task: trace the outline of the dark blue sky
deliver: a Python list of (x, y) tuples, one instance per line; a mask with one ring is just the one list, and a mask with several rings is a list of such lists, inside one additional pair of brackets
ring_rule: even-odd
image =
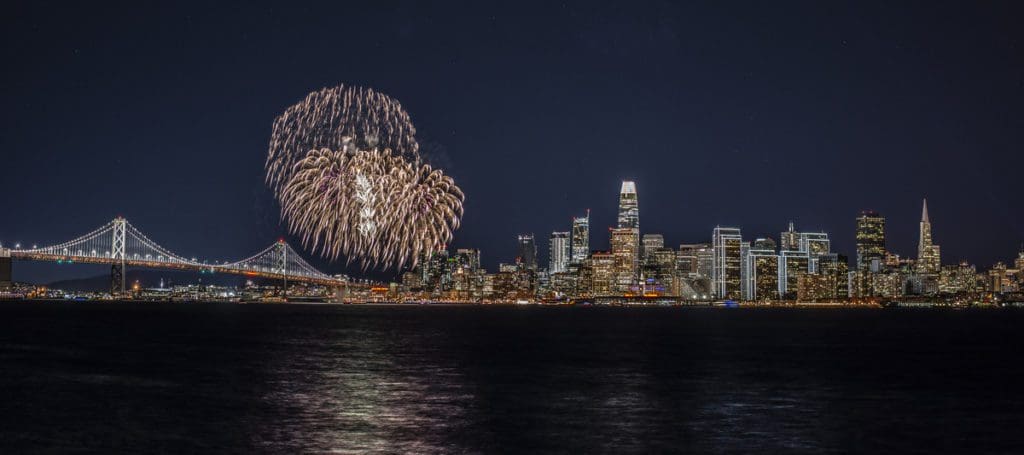
[[(44, 243), (66, 240), (122, 214), (158, 242), (181, 254), (218, 260), (247, 256), (282, 235), (275, 203), (263, 184), (263, 167), (272, 118), (311, 91), (342, 82), (373, 87), (400, 100), (413, 118), (424, 146), (467, 193), (463, 223), (453, 247), (481, 247), (487, 268), (512, 259), (517, 232), (536, 232), (545, 259), (548, 233), (567, 229), (571, 216), (592, 208), (593, 248), (606, 247), (605, 227), (613, 225), (620, 180), (637, 180), (643, 233), (662, 232), (670, 244), (708, 241), (715, 224), (741, 225), (746, 237), (768, 234), (776, 238), (791, 218), (799, 228), (830, 231), (836, 250), (853, 256), (854, 219), (860, 209), (873, 208), (888, 217), (889, 249), (914, 256), (921, 199), (928, 196), (934, 233), (946, 263), (965, 258), (982, 266), (1013, 258), (1024, 235), (1024, 151), (1024, 37), (1022, 8), (1013, 2), (913, 3), (766, 2), (650, 3), (431, 3), (411, 2), (332, 2), (319, 5), (115, 5), (37, 3), (8, 6), (3, 18), (2, 131), (0, 138), (1, 242)], [(57, 266), (17, 264), (16, 277), (29, 280), (53, 275)]]

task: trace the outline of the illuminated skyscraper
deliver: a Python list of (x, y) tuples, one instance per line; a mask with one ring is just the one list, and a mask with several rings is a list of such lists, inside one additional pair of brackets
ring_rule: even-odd
[(596, 296), (609, 295), (613, 294), (615, 282), (615, 259), (613, 253), (601, 251), (593, 253), (585, 263), (585, 269), (590, 270), (589, 274), (590, 278), (589, 292)]
[(461, 261), (469, 270), (474, 272), (480, 269), (480, 256), (481, 254), (479, 249), (456, 249), (456, 256), (462, 257)]
[[(862, 271), (870, 271), (879, 272), (878, 268), (884, 263), (886, 255), (885, 242), (885, 219), (875, 211), (863, 211), (857, 219), (856, 241), (857, 255), (857, 270)], [(872, 270), (872, 264), (876, 265), (875, 270)]]
[(780, 298), (787, 299), (795, 299), (797, 293), (800, 276), (807, 273), (809, 269), (810, 258), (807, 252), (799, 251), (781, 251), (779, 256), (778, 281)]
[(848, 260), (846, 256), (834, 253), (820, 254), (816, 257), (817, 269), (813, 274), (806, 274), (818, 283), (817, 289), (799, 289), (798, 293), (805, 290), (805, 297), (810, 300), (825, 299), (841, 299), (849, 296), (849, 281)]
[(713, 232), (713, 258), (712, 285), (714, 293), (717, 297), (727, 299), (738, 299), (742, 297), (741, 285), (743, 245), (740, 229), (736, 228), (730, 228), (716, 227)]
[(655, 291), (661, 295), (679, 295), (676, 285), (676, 252), (670, 248), (660, 248), (656, 250), (648, 252), (648, 263), (644, 268), (644, 278), (648, 280), (653, 280), (655, 284)]
[(614, 258), (615, 278), (614, 291), (622, 293), (630, 292), (637, 283), (638, 255), (639, 236), (636, 228), (620, 228), (611, 230), (611, 253)]
[(549, 270), (550, 274), (560, 273), (566, 271), (570, 260), (570, 244), (569, 240), (570, 232), (552, 232), (550, 239)]
[(683, 276), (696, 276), (698, 269), (698, 259), (697, 254), (700, 249), (710, 247), (706, 244), (681, 244), (677, 253), (677, 271)]
[(586, 216), (582, 217), (574, 217), (573, 221), (571, 239), (571, 263), (581, 264), (587, 257), (590, 253), (589, 234), (589, 220), (590, 212), (588, 208)]
[(799, 234), (798, 251), (807, 252), (809, 259), (809, 273), (816, 273), (819, 256), (825, 255), (830, 253), (830, 241), (827, 233), (818, 232), (816, 233), (803, 232)]
[(794, 224), (791, 220), (788, 225), (788, 230), (780, 233), (780, 248), (784, 251), (797, 251), (799, 248), (800, 233), (795, 231)]
[(618, 220), (618, 228), (630, 228), (639, 230), (638, 198), (635, 183), (632, 181), (623, 181), (621, 187), (619, 203)]
[(771, 239), (757, 239), (747, 254), (745, 264), (746, 270), (744, 282), (744, 299), (751, 300), (774, 300), (778, 298), (778, 275), (779, 257), (774, 250), (775, 244)]
[(974, 266), (962, 261), (959, 265), (953, 265), (943, 266), (940, 272), (939, 285), (939, 292), (947, 294), (953, 294), (967, 292), (975, 292), (977, 285), (977, 272)]
[(654, 253), (664, 248), (664, 237), (660, 234), (644, 234), (642, 237), (642, 247), (641, 252), (645, 263), (651, 262)]
[(814, 233), (804, 232), (799, 234), (798, 246), (797, 250), (806, 252), (811, 255), (819, 255), (828, 254), (830, 251), (830, 241), (827, 233)]
[(924, 199), (922, 210), (922, 217), (920, 223), (918, 256), (917, 261), (917, 273), (930, 275), (939, 273), (941, 266), (940, 253), (939, 246), (932, 243), (931, 227), (927, 207), (927, 201)]
[(428, 260), (421, 266), (421, 281), (426, 289), (434, 291), (444, 289), (448, 284), (450, 277), (447, 266), (449, 255), (448, 250), (440, 250), (430, 254)]
[(518, 257), (524, 269), (536, 271), (537, 269), (537, 250), (533, 234), (520, 234), (518, 237)]
[(708, 244), (702, 244), (696, 251), (696, 272), (698, 276), (704, 278), (710, 282), (714, 274), (714, 249), (712, 245)]

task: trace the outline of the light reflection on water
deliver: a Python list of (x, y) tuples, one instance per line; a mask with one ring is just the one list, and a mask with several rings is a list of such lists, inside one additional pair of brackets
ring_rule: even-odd
[(254, 434), (254, 445), (288, 452), (298, 447), (309, 451), (343, 453), (390, 452), (411, 453), (435, 453), (462, 449), (443, 439), (446, 433), (457, 430), (463, 421), (464, 411), (472, 405), (474, 398), (455, 366), (426, 361), (423, 355), (433, 349), (428, 346), (412, 347), (398, 339), (382, 339), (379, 332), (362, 330), (337, 331), (325, 339), (317, 339), (318, 334), (288, 343), (293, 347), (270, 370), (267, 393), (261, 398), (274, 406), (280, 418)]
[(1010, 359), (1022, 348), (1024, 313), (959, 312), (953, 320), (945, 312), (894, 312), (865, 310), (749, 311), (595, 308), (559, 308), (108, 305), (0, 306), (0, 386), (16, 399), (0, 400), (0, 448), (3, 452), (93, 450), (104, 452), (198, 451), (342, 453), (730, 452), (845, 453), (979, 450), (1012, 453), (1024, 445), (1024, 437), (1014, 429), (1024, 412), (1023, 373)]

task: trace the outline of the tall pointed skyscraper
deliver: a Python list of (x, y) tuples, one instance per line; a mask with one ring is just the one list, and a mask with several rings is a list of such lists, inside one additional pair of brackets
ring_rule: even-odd
[(618, 228), (630, 228), (639, 230), (638, 211), (638, 201), (635, 182), (631, 181), (623, 181), (621, 186), (620, 195), (618, 217)]
[(931, 228), (926, 199), (923, 201), (922, 216), (920, 223), (919, 246), (917, 264), (918, 273), (925, 274), (937, 274), (941, 268), (940, 253), (939, 246), (933, 244), (932, 239)]

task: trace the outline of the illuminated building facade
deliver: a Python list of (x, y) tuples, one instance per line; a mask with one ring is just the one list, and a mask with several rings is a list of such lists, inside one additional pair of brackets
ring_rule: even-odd
[(571, 262), (577, 264), (581, 264), (587, 257), (590, 253), (590, 245), (589, 241), (590, 225), (589, 221), (590, 215), (589, 209), (584, 217), (574, 217), (573, 220), (571, 235)]
[(808, 273), (809, 268), (810, 258), (807, 252), (799, 251), (780, 251), (778, 274), (779, 290), (780, 298), (790, 300), (796, 298), (798, 289), (800, 275)]
[(615, 260), (614, 272), (615, 278), (614, 291), (618, 293), (630, 293), (637, 284), (639, 235), (636, 228), (618, 228), (611, 230), (611, 253)]
[(660, 234), (643, 234), (641, 242), (641, 253), (645, 263), (651, 261), (653, 253), (663, 248), (664, 248), (664, 237)]
[(849, 297), (849, 272), (848, 260), (846, 256), (833, 253), (828, 253), (816, 256), (817, 268), (815, 272), (800, 274), (797, 279), (797, 291), (798, 300), (804, 301), (823, 300), (833, 301)]
[(639, 221), (638, 200), (635, 182), (631, 181), (623, 181), (621, 186), (619, 202), (618, 217), (618, 229), (629, 228), (639, 230)]
[(933, 244), (932, 240), (931, 227), (926, 200), (923, 200), (922, 217), (920, 222), (919, 239), (918, 256), (916, 265), (918, 273), (924, 275), (933, 275), (939, 273), (941, 267), (940, 250), (939, 246)]
[(787, 231), (780, 232), (780, 249), (786, 251), (795, 251), (799, 250), (799, 245), (800, 233), (795, 231), (794, 223), (790, 220)]
[(894, 272), (888, 272), (886, 273), (873, 273), (869, 274), (871, 281), (870, 285), (871, 293), (874, 296), (889, 298), (894, 297), (900, 297), (905, 295), (906, 283), (905, 277), (902, 273)]
[(955, 265), (947, 265), (941, 267), (938, 286), (941, 294), (951, 294), (970, 293), (978, 291), (977, 286), (977, 272), (976, 267), (965, 262)]
[(778, 277), (779, 257), (774, 250), (774, 241), (769, 244), (758, 239), (746, 255), (744, 289), (743, 297), (747, 300), (778, 300)]
[(579, 285), (583, 274), (582, 272), (583, 264), (570, 263), (566, 271), (558, 273), (554, 273), (550, 275), (550, 289), (558, 296), (578, 296), (583, 294), (585, 289)]
[(570, 246), (570, 232), (553, 232), (550, 238), (549, 249), (549, 273), (553, 274), (565, 272), (570, 262), (571, 251)]
[(710, 246), (706, 244), (681, 244), (677, 253), (677, 263), (676, 267), (678, 273), (684, 276), (695, 276), (698, 271), (698, 251), (701, 249), (706, 249)]
[(676, 283), (676, 275), (675, 271), (676, 261), (676, 252), (670, 248), (659, 248), (659, 249), (648, 252), (648, 259), (645, 264), (643, 277), (649, 280), (653, 280), (654, 290), (660, 295), (679, 295)]
[(533, 233), (529, 234), (520, 234), (518, 237), (518, 256), (521, 266), (526, 269), (536, 271), (537, 269), (537, 249)]
[(856, 239), (857, 259), (856, 265), (858, 271), (866, 271), (879, 272), (886, 259), (885, 238), (885, 218), (873, 211), (863, 211), (857, 219)]
[(815, 233), (804, 232), (799, 234), (798, 247), (798, 251), (802, 251), (807, 253), (810, 259), (809, 266), (809, 271), (814, 274), (817, 270), (818, 256), (830, 254), (830, 242), (828, 234), (819, 232)]
[(450, 280), (448, 265), (447, 266), (449, 254), (447, 250), (439, 250), (430, 255), (428, 260), (421, 264), (422, 283), (425, 289), (432, 291), (437, 291), (442, 290), (447, 287)]
[(740, 228), (730, 228), (716, 227), (713, 232), (712, 241), (713, 254), (712, 283), (715, 296), (725, 299), (740, 299), (742, 295), (742, 262), (743, 244)]
[(611, 295), (615, 291), (613, 287), (616, 281), (615, 266), (616, 262), (615, 257), (612, 252), (596, 251), (589, 256), (588, 260), (591, 278), (590, 291), (591, 295), (598, 296), (602, 296)]
[(479, 249), (456, 249), (456, 256), (460, 257), (463, 264), (472, 272), (479, 271), (481, 268), (480, 263), (481, 253)]

